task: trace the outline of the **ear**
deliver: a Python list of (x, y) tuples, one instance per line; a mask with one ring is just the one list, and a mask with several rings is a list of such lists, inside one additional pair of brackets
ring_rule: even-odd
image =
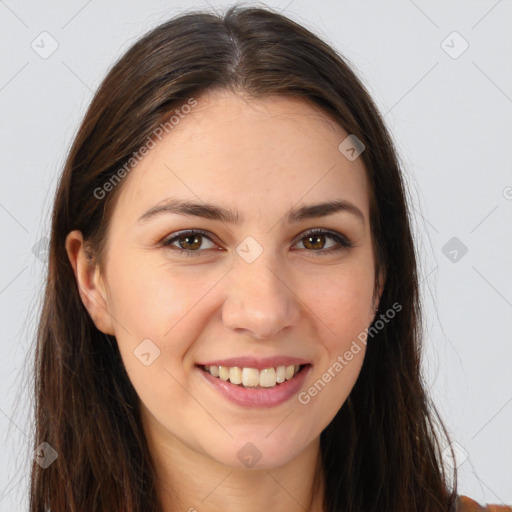
[(381, 267), (379, 275), (378, 294), (378, 298), (375, 307), (379, 308), (378, 307), (384, 288), (386, 281), (386, 269)]
[(375, 317), (377, 312), (376, 308), (378, 309), (380, 301), (384, 288), (386, 281), (386, 269), (382, 267), (379, 271), (378, 285), (377, 282), (374, 292), (373, 307), (372, 318), (372, 322)]
[(81, 232), (77, 230), (73, 230), (67, 235), (65, 245), (68, 256), (75, 275), (79, 292), (81, 299), (91, 318), (98, 329), (106, 334), (114, 335), (114, 324), (113, 319), (109, 311), (108, 297), (105, 284), (99, 268), (94, 259), (88, 252)]

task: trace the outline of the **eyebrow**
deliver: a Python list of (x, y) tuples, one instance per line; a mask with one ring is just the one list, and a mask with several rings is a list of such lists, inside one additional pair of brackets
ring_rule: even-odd
[[(169, 198), (151, 208), (142, 215), (137, 221), (137, 223), (144, 223), (163, 214), (174, 214), (197, 217), (234, 224), (240, 223), (242, 218), (237, 211), (230, 210), (213, 204), (197, 203), (171, 198)], [(365, 217), (361, 210), (356, 206), (348, 201), (340, 199), (331, 201), (317, 203), (289, 210), (286, 214), (288, 224), (299, 222), (306, 219), (322, 217), (342, 212), (351, 214), (358, 218), (363, 225), (365, 224)]]

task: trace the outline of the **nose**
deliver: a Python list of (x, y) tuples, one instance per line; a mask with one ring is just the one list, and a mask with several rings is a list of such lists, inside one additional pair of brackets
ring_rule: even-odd
[(229, 274), (229, 281), (226, 300), (223, 305), (222, 318), (226, 327), (238, 333), (245, 334), (259, 340), (268, 339), (274, 339), (280, 335), (281, 331), (297, 325), (300, 317), (300, 301), (293, 290), (293, 285), (282, 270), (275, 265), (270, 265), (270, 260), (262, 256), (252, 263), (247, 263), (242, 260), (237, 261), (233, 269)]

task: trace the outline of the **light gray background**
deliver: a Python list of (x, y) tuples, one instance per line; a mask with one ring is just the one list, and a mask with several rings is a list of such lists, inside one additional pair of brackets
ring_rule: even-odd
[[(426, 381), (459, 450), (460, 492), (481, 502), (512, 503), (512, 270), (512, 177), (510, 165), (512, 158), (512, 1), (339, 1), (269, 0), (267, 4), (280, 10), (327, 40), (351, 61), (370, 90), (391, 129), (404, 162), (415, 213), (415, 231), (421, 256), (422, 290), (425, 302), (427, 333), (424, 364)], [(30, 447), (30, 360), (44, 273), (43, 255), (35, 256), (33, 246), (48, 235), (50, 208), (56, 182), (74, 134), (96, 87), (116, 58), (147, 30), (184, 10), (209, 6), (205, 2), (135, 1), (26, 1), (0, 0), (0, 56), (1, 162), (0, 216), (1, 256), (0, 297), (1, 359), (0, 430), (3, 462), (0, 466), (0, 512), (26, 509)], [(457, 237), (469, 251), (454, 262), (442, 252), (450, 238)], [(50, 40), (40, 41), (45, 30), (59, 43), (55, 53), (43, 60), (30, 44), (49, 47)], [(470, 46), (457, 58), (451, 58), (463, 48), (464, 41), (451, 33), (456, 30)], [(214, 2), (222, 10), (232, 2)]]

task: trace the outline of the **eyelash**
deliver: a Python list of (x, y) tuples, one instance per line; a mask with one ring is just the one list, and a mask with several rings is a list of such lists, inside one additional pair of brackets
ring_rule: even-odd
[[(323, 250), (307, 250), (317, 256), (324, 254), (329, 254), (343, 250), (352, 248), (354, 245), (351, 241), (344, 236), (335, 232), (319, 228), (304, 232), (298, 242), (309, 236), (321, 234), (322, 235), (327, 235), (341, 245), (340, 246)], [(191, 236), (200, 235), (214, 243), (208, 233), (202, 230), (194, 229), (179, 232), (178, 234), (170, 238), (164, 239), (161, 243), (162, 246), (172, 248), (171, 250), (175, 250), (178, 255), (187, 257), (200, 255), (203, 250), (194, 250), (184, 249), (176, 247), (172, 247), (173, 242), (187, 235)]]

